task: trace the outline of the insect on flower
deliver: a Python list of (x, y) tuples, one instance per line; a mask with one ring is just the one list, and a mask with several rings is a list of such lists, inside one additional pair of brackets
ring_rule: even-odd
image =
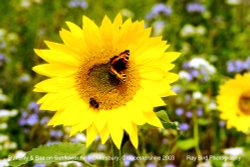
[(126, 76), (125, 71), (127, 68), (127, 66), (126, 66), (129, 59), (130, 52), (128, 51), (130, 50), (125, 50), (125, 51), (119, 54), (119, 56), (115, 56), (111, 59), (110, 64), (111, 64), (110, 69), (110, 73), (116, 76), (116, 78), (120, 81), (124, 82), (126, 80)]
[(89, 100), (90, 106), (91, 106), (95, 108), (99, 108), (99, 104), (94, 98), (90, 98), (90, 102)]

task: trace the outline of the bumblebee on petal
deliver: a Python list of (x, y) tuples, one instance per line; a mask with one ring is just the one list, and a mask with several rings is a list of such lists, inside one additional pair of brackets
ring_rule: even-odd
[(99, 104), (94, 98), (90, 98), (90, 102), (89, 102), (91, 107), (98, 108), (99, 108)]

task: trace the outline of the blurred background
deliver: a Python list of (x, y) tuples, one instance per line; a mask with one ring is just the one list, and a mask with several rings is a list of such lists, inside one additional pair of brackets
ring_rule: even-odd
[[(157, 129), (153, 127), (142, 127), (140, 134), (140, 146), (136, 152), (129, 142), (124, 147), (125, 153), (124, 166), (138, 166), (155, 167), (160, 166), (169, 167), (200, 166), (204, 165), (229, 167), (233, 166), (242, 167), (250, 166), (249, 154), (250, 142), (250, 137), (233, 129), (226, 129), (226, 122), (220, 119), (215, 100), (220, 85), (237, 73), (249, 72), (250, 64), (250, 0), (242, 0), (145, 0), (141, 1), (129, 0), (102, 0), (98, 1), (88, 0), (66, 0), (62, 1), (52, 0), (1, 0), (0, 7), (0, 166), (8, 166), (8, 159), (10, 155), (20, 156), (33, 148), (43, 144), (51, 144), (65, 141), (85, 143), (86, 138), (83, 132), (70, 138), (68, 134), (69, 129), (61, 127), (53, 128), (46, 126), (53, 113), (46, 111), (40, 111), (36, 101), (42, 94), (32, 92), (33, 86), (45, 77), (34, 74), (31, 67), (43, 62), (34, 53), (33, 48), (46, 48), (44, 40), (61, 42), (58, 32), (62, 28), (66, 28), (65, 21), (72, 21), (81, 27), (83, 14), (96, 21), (99, 26), (104, 14), (113, 19), (117, 13), (121, 12), (125, 19), (131, 16), (133, 20), (145, 20), (146, 27), (153, 27), (152, 37), (160, 35), (171, 44), (170, 50), (182, 52), (181, 57), (175, 62), (176, 66), (173, 71), (180, 75), (180, 80), (173, 85), (173, 90), (179, 95), (166, 98), (167, 107), (159, 108), (166, 110), (171, 121), (178, 121), (178, 130), (172, 129)], [(87, 153), (87, 160), (99, 166), (110, 166), (111, 161), (95, 160), (96, 155), (111, 155), (110, 144), (101, 145), (98, 137)], [(204, 156), (208, 155), (240, 155), (242, 160), (213, 160), (200, 162), (187, 159), (188, 155), (196, 156), (198, 151)], [(153, 160), (137, 161), (134, 156), (161, 156), (162, 160)], [(46, 166), (84, 166), (78, 162), (50, 164)], [(45, 164), (30, 164), (27, 166), (45, 167)], [(198, 137), (200, 145), (193, 144)]]

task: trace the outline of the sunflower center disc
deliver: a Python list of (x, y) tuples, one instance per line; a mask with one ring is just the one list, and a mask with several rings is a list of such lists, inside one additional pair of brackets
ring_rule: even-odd
[(98, 87), (104, 92), (109, 92), (116, 88), (122, 84), (118, 79), (111, 75), (110, 74), (109, 69), (109, 65), (107, 64), (103, 64), (99, 65), (95, 65), (92, 69), (89, 70), (89, 82), (93, 84), (94, 87)]
[(250, 91), (245, 93), (244, 93), (240, 96), (239, 103), (239, 107), (242, 112), (243, 113), (247, 115), (250, 115)]
[(112, 109), (117, 108), (123, 105), (127, 102), (131, 100), (139, 88), (139, 78), (138, 71), (132, 61), (128, 63), (128, 67), (125, 72), (126, 74), (126, 81), (123, 82), (119, 80), (113, 75), (110, 72), (110, 65), (109, 61), (105, 61), (101, 62), (95, 62), (84, 64), (80, 69), (77, 75), (76, 80), (78, 91), (81, 97), (85, 102), (89, 104), (91, 108), (99, 110), (100, 109), (108, 110)]

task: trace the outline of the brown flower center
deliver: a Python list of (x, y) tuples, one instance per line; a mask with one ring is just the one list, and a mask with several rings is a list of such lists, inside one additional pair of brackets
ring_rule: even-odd
[(126, 80), (124, 81), (119, 80), (117, 77), (110, 72), (110, 61), (115, 56), (102, 56), (102, 59), (94, 59), (83, 64), (79, 70), (76, 76), (76, 82), (78, 91), (82, 99), (87, 103), (94, 109), (101, 109), (108, 110), (112, 109), (117, 108), (123, 105), (127, 102), (131, 100), (139, 88), (139, 76), (138, 71), (133, 61), (130, 60), (126, 65), (128, 67), (124, 71), (126, 75)]
[(248, 115), (250, 115), (250, 91), (246, 91), (248, 92), (245, 92), (240, 96), (238, 104), (239, 104), (239, 107), (242, 113)]

